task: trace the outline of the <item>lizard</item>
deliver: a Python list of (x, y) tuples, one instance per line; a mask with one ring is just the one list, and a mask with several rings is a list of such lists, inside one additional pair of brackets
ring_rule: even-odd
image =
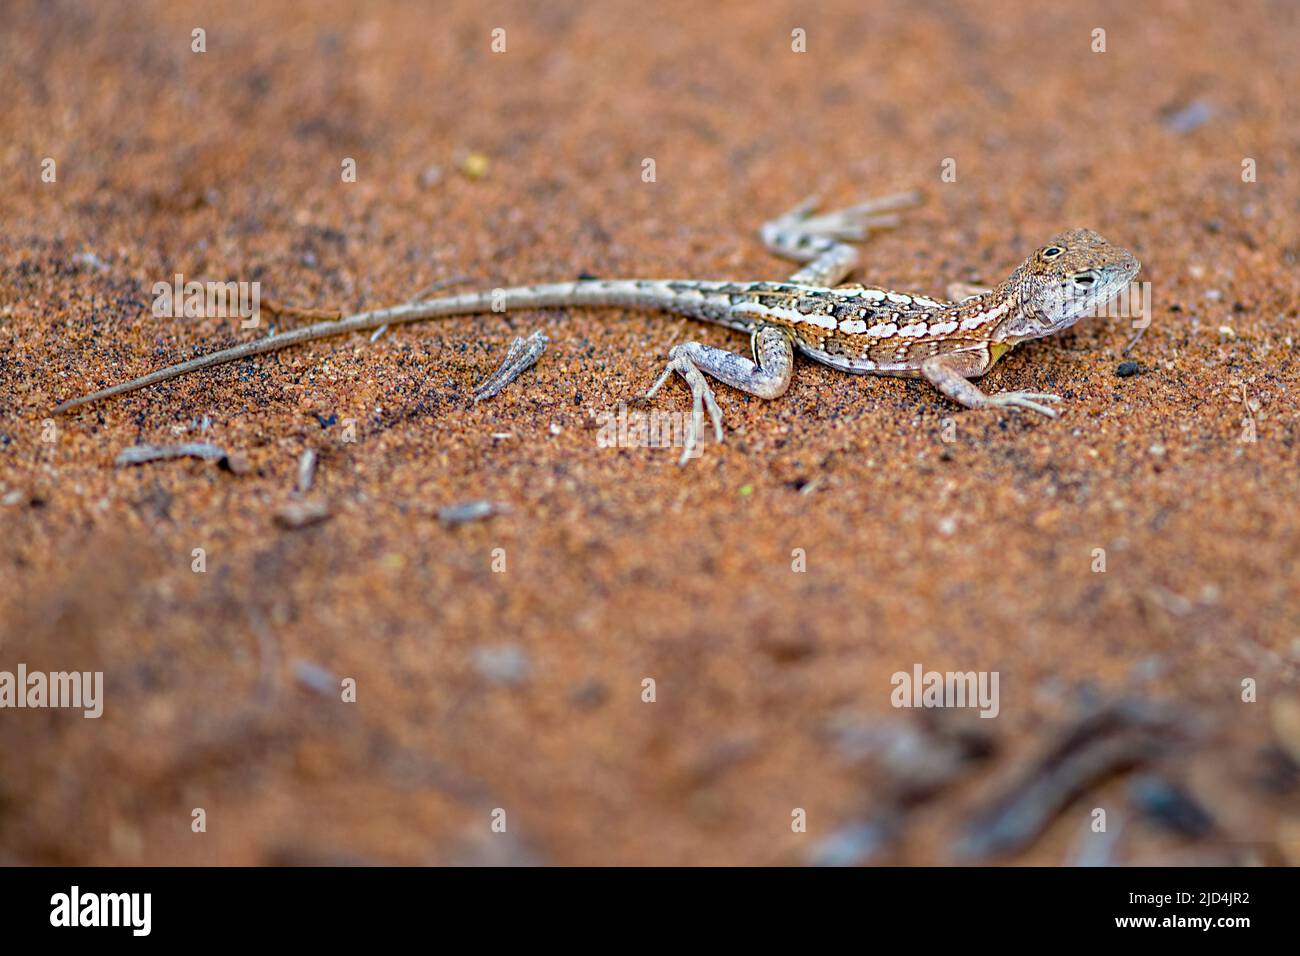
[[(924, 378), (948, 398), (968, 409), (1026, 409), (1054, 419), (1055, 394), (1023, 391), (987, 394), (972, 384), (1016, 344), (1060, 332), (1128, 286), (1141, 266), (1133, 254), (1087, 229), (1069, 229), (1047, 240), (995, 287), (951, 287), (947, 301), (843, 282), (859, 262), (855, 242), (899, 223), (895, 211), (919, 202), (918, 194), (904, 192), (818, 215), (815, 196), (763, 225), (759, 235), (770, 251), (802, 266), (783, 282), (744, 282), (679, 279), (593, 279), (509, 287), (415, 301), (288, 330), (178, 363), (59, 404), (54, 415), (192, 372), (324, 337), (441, 317), (546, 307), (609, 307), (670, 312), (749, 334), (750, 356), (690, 340), (671, 347), (666, 366), (645, 395), (651, 399), (675, 372), (691, 390), (692, 410), (685, 432), (681, 465), (692, 457), (708, 411), (716, 441), (723, 440), (722, 414), (706, 376), (768, 401), (784, 395), (792, 379), (795, 354), (847, 373)], [(512, 376), (511, 359), (496, 375)]]

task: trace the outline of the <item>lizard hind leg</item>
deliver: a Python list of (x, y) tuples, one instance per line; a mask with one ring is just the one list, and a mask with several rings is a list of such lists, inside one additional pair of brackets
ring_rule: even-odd
[(759, 234), (767, 248), (776, 255), (805, 265), (788, 279), (793, 283), (830, 287), (842, 281), (858, 264), (857, 250), (847, 243), (865, 240), (872, 231), (895, 227), (900, 221), (893, 211), (919, 204), (920, 194), (913, 192), (883, 197), (831, 212), (813, 215), (818, 200), (813, 196), (763, 226)]
[(685, 427), (684, 448), (678, 465), (683, 465), (694, 456), (703, 424), (704, 409), (708, 410), (717, 442), (723, 441), (722, 417), (711, 387), (705, 377), (705, 373), (737, 389), (764, 399), (774, 399), (785, 393), (791, 380), (794, 362), (794, 348), (788, 332), (775, 327), (762, 327), (752, 337), (753, 360), (739, 354), (691, 341), (677, 345), (670, 351), (667, 366), (645, 396), (652, 398), (674, 372), (681, 375), (692, 390), (692, 414)]

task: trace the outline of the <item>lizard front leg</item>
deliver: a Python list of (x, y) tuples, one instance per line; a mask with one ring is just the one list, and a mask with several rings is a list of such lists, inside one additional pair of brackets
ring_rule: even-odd
[(967, 379), (972, 376), (982, 374), (991, 364), (987, 353), (984, 349), (938, 355), (925, 359), (920, 366), (921, 374), (947, 397), (969, 409), (1012, 407), (1023, 408), (1038, 412), (1050, 418), (1056, 418), (1057, 412), (1040, 401), (1059, 401), (1061, 397), (1048, 393), (1014, 391), (988, 395)]
[(683, 453), (678, 464), (685, 464), (693, 455), (703, 424), (703, 411), (708, 408), (717, 441), (723, 441), (721, 412), (704, 373), (738, 389), (764, 399), (775, 399), (786, 392), (792, 376), (794, 360), (794, 349), (788, 332), (769, 326), (758, 329), (752, 337), (753, 361), (741, 355), (692, 341), (677, 345), (670, 351), (668, 365), (646, 394), (647, 399), (653, 397), (673, 372), (680, 373), (691, 389), (693, 402), (692, 415), (686, 431)]

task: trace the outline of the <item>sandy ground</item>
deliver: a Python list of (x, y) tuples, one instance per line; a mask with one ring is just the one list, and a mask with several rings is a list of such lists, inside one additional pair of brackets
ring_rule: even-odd
[[(0, 862), (243, 864), (310, 862), (641, 864), (864, 862), (1300, 862), (1300, 533), (1295, 338), (1300, 297), (1294, 4), (1009, 3), (617, 4), (314, 3), (7, 3), (0, 45), (0, 669), (103, 671), (104, 715), (92, 721), (66, 710), (0, 710)], [(864, 249), (865, 282), (936, 296), (950, 280), (995, 280), (1060, 228), (1090, 226), (1140, 256), (1153, 324), (1127, 357), (1131, 319), (1094, 320), (1008, 355), (983, 386), (1058, 392), (1068, 400), (1060, 420), (957, 410), (923, 383), (856, 378), (803, 362), (786, 397), (772, 404), (719, 388), (728, 437), (682, 469), (672, 448), (600, 448), (592, 421), (648, 387), (672, 344), (689, 338), (746, 349), (736, 334), (663, 315), (555, 310), (449, 320), (315, 344), (184, 378), (46, 423), (57, 401), (253, 335), (232, 318), (160, 318), (151, 313), (153, 284), (173, 277), (260, 282), (265, 301), (343, 311), (392, 304), (456, 275), (479, 287), (597, 275), (780, 279), (790, 272), (755, 241), (758, 225), (816, 189), (833, 205), (914, 187), (928, 202)], [(913, 669), (998, 673), (997, 719), (892, 708), (892, 674)], [(515, 338), (537, 328), (553, 340), (539, 364), (494, 401), (469, 400)], [(181, 440), (211, 441), (235, 455), (235, 470), (197, 459), (115, 468), (123, 447)], [(295, 531), (277, 525), (306, 449), (319, 457), (312, 491), (330, 520)], [(453, 528), (438, 520), (439, 508), (485, 498), (509, 512)], [(650, 407), (680, 412), (687, 392), (675, 382)]]

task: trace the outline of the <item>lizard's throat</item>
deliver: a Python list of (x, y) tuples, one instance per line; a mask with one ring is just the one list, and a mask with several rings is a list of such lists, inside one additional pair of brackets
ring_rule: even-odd
[(1006, 283), (983, 296), (980, 305), (983, 312), (1001, 312), (996, 323), (989, 331), (990, 338), (1012, 345), (1020, 341), (1045, 335), (1047, 331), (1038, 331), (1038, 327), (1046, 323), (1046, 318), (1025, 303), (1018, 287), (1010, 283)]

